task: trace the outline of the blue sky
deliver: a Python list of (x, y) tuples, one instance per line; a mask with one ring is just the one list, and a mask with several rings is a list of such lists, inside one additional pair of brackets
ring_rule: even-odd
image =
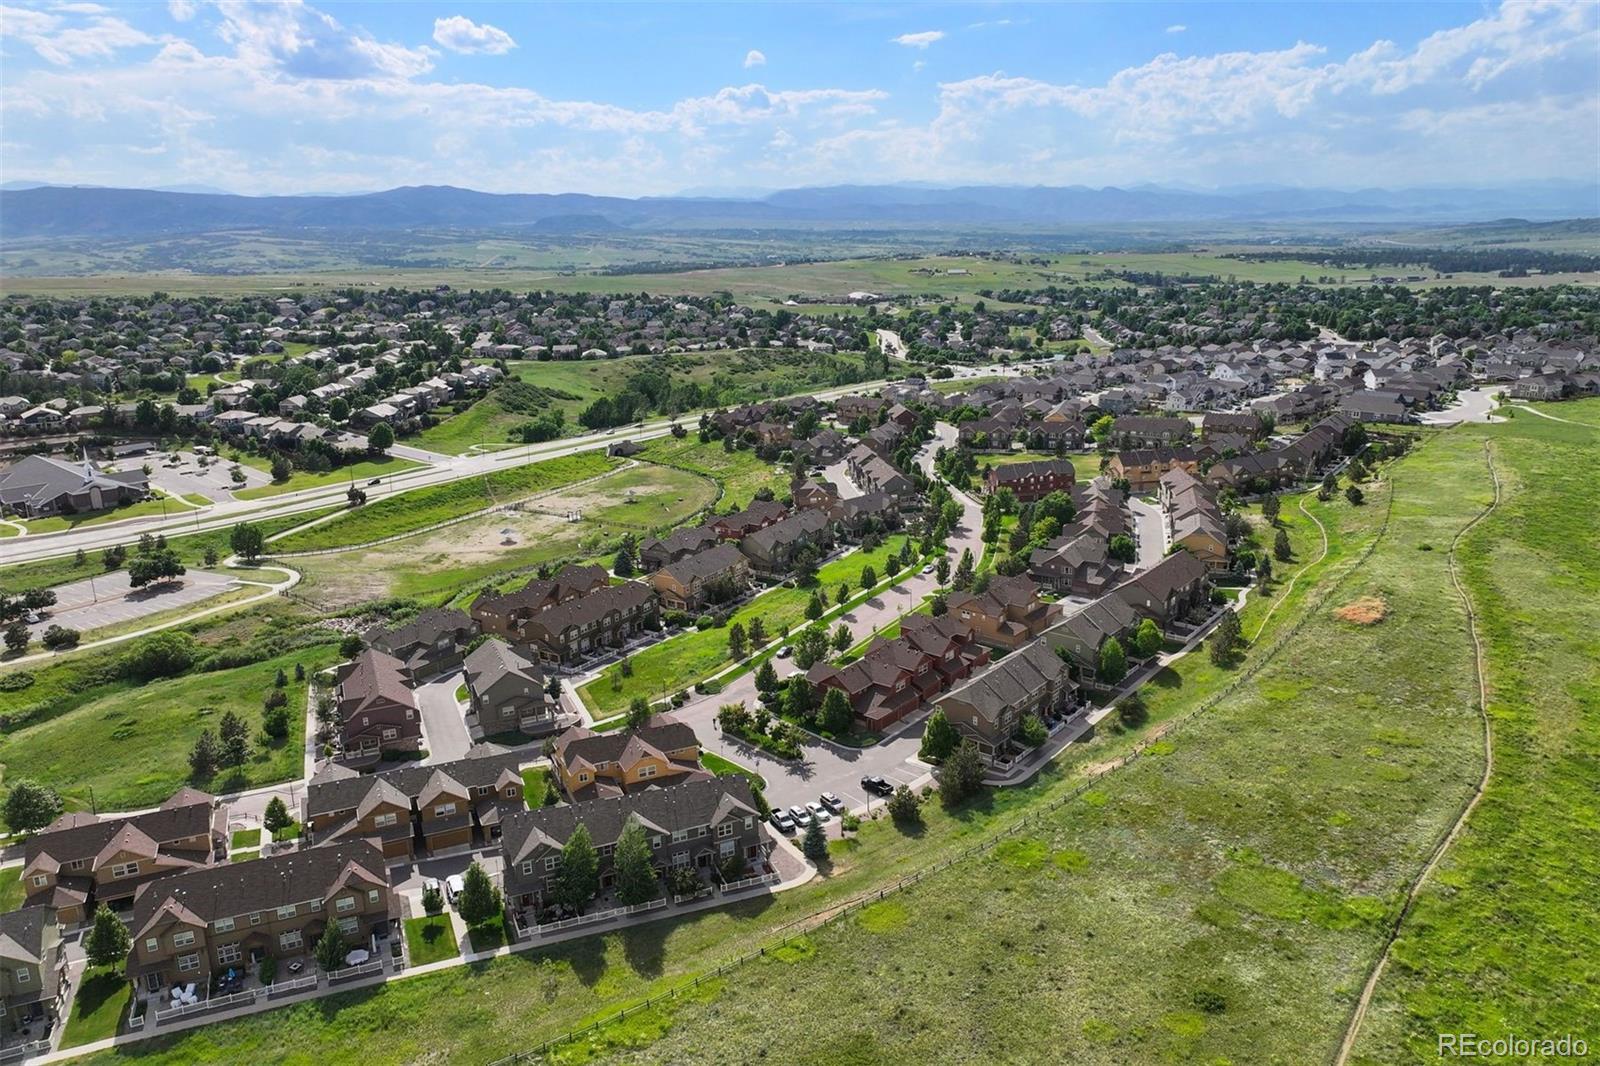
[(1475, 185), (1600, 178), (1600, 4), (1559, 2), (970, 5), (283, 3), (188, 0), (141, 4), (0, 0), (0, 179), (147, 186), (202, 183), (249, 194), (368, 190), (406, 184), (450, 184), (486, 190), (650, 195), (697, 189), (892, 182), (1126, 185), (1147, 182), (1207, 186), (1262, 182), (1326, 186)]

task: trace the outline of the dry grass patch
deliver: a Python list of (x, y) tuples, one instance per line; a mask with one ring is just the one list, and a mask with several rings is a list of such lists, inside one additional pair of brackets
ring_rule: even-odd
[(1384, 620), (1389, 612), (1389, 606), (1385, 600), (1377, 596), (1364, 596), (1334, 610), (1333, 615), (1339, 621), (1361, 626), (1374, 625)]

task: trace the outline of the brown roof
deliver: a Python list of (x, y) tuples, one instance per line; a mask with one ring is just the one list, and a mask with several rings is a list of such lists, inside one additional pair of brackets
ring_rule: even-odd
[(395, 657), (375, 649), (367, 649), (341, 669), (338, 685), (338, 698), (341, 705), (352, 704), (344, 709), (359, 711), (380, 703), (391, 703), (412, 707), (416, 706), (412, 691), (406, 683), (403, 664)]

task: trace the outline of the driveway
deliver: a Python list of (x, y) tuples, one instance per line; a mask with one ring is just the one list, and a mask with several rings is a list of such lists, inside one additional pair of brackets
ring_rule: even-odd
[(131, 588), (125, 569), (60, 586), (56, 589), (58, 601), (44, 620), (28, 627), (35, 637), (52, 625), (60, 625), (83, 633), (136, 620), (157, 613), (207, 600), (237, 585), (235, 577), (202, 570), (190, 570), (179, 581), (138, 589)]
[(471, 745), (471, 740), (464, 719), (464, 714), (456, 700), (455, 691), (464, 681), (464, 672), (456, 669), (419, 685), (414, 690), (422, 714), (425, 744), (428, 751), (427, 764), (440, 764), (464, 758)]
[(854, 498), (863, 494), (861, 489), (851, 479), (848, 472), (847, 464), (842, 460), (824, 467), (823, 477), (835, 486), (841, 500)]
[(1137, 566), (1140, 571), (1153, 567), (1164, 557), (1166, 549), (1164, 519), (1158, 504), (1150, 503), (1136, 497), (1130, 497), (1128, 501), (1129, 510), (1134, 521), (1138, 551)]

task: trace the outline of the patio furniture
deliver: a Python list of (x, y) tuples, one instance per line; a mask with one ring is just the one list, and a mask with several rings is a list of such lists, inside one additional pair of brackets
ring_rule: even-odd
[(304, 961), (298, 959), (289, 963), (287, 969), (290, 974), (299, 974), (304, 968)]
[(358, 949), (350, 951), (345, 958), (347, 965), (356, 966), (367, 962), (370, 957), (369, 952), (365, 949)]

